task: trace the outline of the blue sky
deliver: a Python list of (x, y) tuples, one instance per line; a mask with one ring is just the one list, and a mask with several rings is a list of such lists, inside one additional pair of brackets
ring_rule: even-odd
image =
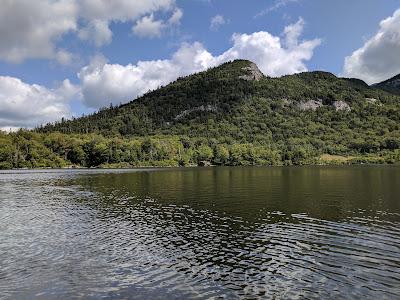
[(244, 1), (214, 0), (108, 0), (10, 0), (0, 7), (0, 58), (0, 128), (32, 127), (42, 123), (93, 111), (111, 102), (117, 104), (131, 100), (148, 90), (166, 84), (179, 76), (190, 74), (235, 58), (244, 58), (254, 60), (266, 75), (277, 76), (309, 70), (325, 70), (339, 75), (357, 77), (371, 83), (385, 79), (400, 72), (400, 16), (398, 0), (282, 0), (264, 1), (248, 0)]

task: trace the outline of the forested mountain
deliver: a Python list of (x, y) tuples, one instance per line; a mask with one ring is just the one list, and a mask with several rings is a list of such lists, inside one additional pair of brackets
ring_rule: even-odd
[[(399, 98), (391, 94), (370, 87), (361, 80), (338, 78), (331, 73), (321, 72), (309, 72), (275, 78), (264, 77), (258, 70), (257, 66), (246, 60), (237, 60), (206, 71), (183, 78), (121, 106), (105, 108), (92, 115), (69, 121), (65, 121), (38, 128), (38, 132), (87, 133), (98, 133), (108, 136), (120, 135), (125, 136), (143, 136), (157, 134), (188, 134), (192, 136), (207, 136), (219, 137), (227, 134), (226, 129), (219, 128), (229, 125), (229, 132), (235, 139), (239, 138), (236, 133), (239, 128), (246, 140), (255, 134), (268, 135), (280, 130), (283, 124), (276, 118), (283, 117), (290, 123), (294, 118), (306, 116), (312, 118), (312, 116), (341, 118), (346, 114), (346, 119), (357, 116), (361, 118), (369, 109), (374, 114), (383, 116), (378, 107), (398, 109)], [(327, 120), (321, 124), (330, 127), (331, 123)], [(335, 109), (335, 105), (345, 105), (339, 109)], [(212, 128), (206, 125), (211, 122)], [(256, 73), (256, 78), (250, 78)], [(247, 128), (250, 123), (253, 128)], [(370, 123), (368, 127), (374, 127)], [(285, 133), (290, 136), (291, 132)]]
[[(326, 72), (308, 72), (276, 78), (265, 77), (254, 64), (245, 60), (236, 60), (200, 73), (181, 78), (166, 86), (150, 92), (127, 104), (105, 108), (94, 114), (71, 120), (65, 120), (38, 128), (33, 131), (0, 136), (0, 145), (5, 142), (7, 151), (0, 152), (0, 159), (5, 167), (57, 166), (74, 164), (86, 166), (185, 165), (192, 165), (201, 162), (228, 165), (279, 165), (336, 162), (383, 162), (392, 163), (400, 160), (400, 96), (383, 90), (380, 86), (370, 87), (361, 80), (341, 78)], [(40, 149), (41, 154), (33, 155), (31, 149)]]
[(389, 92), (399, 94), (400, 96), (400, 74), (397, 75), (391, 78), (380, 83), (373, 85), (377, 88), (385, 90)]

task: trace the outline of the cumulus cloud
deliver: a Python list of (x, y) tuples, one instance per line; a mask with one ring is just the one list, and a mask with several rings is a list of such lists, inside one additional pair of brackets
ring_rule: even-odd
[[(33, 127), (40, 124), (71, 116), (69, 100), (80, 98), (86, 106), (93, 108), (107, 106), (111, 103), (118, 104), (132, 100), (146, 92), (167, 84), (179, 77), (202, 71), (227, 61), (238, 59), (248, 59), (254, 61), (265, 75), (276, 76), (306, 71), (305, 62), (311, 58), (314, 50), (320, 43), (320, 39), (308, 40), (300, 40), (304, 22), (301, 18), (297, 23), (287, 26), (282, 37), (272, 35), (264, 31), (247, 34), (233, 34), (232, 39), (232, 47), (219, 55), (212, 55), (200, 42), (185, 43), (168, 59), (145, 61), (140, 61), (135, 64), (122, 65), (118, 64), (110, 64), (103, 56), (96, 56), (89, 65), (82, 68), (78, 74), (80, 82), (79, 87), (66, 80), (57, 88), (52, 89), (39, 85), (26, 83), (17, 78), (2, 76), (0, 80), (0, 128)], [(60, 60), (69, 61), (69, 54), (60, 49), (57, 53)]]
[(288, 48), (297, 46), (298, 44), (299, 38), (302, 34), (305, 23), (303, 19), (299, 18), (298, 22), (289, 25), (285, 27), (284, 32), (286, 39), (285, 38), (286, 45)]
[(233, 46), (220, 55), (214, 56), (200, 43), (196, 42), (192, 44), (184, 43), (170, 59), (147, 61), (140, 61), (136, 64), (123, 65), (107, 63), (104, 59), (98, 58), (94, 59), (91, 64), (83, 68), (78, 75), (81, 81), (83, 98), (87, 106), (94, 108), (106, 106), (111, 102), (115, 104), (127, 102), (148, 91), (167, 84), (181, 76), (205, 70), (224, 62), (236, 59), (248, 59), (256, 63), (264, 74), (271, 76), (277, 76), (301, 72), (307, 70), (305, 62), (311, 58), (314, 50), (320, 43), (319, 39), (301, 41), (299, 39), (305, 22), (301, 19), (296, 23), (286, 27), (282, 38), (263, 31), (250, 34), (234, 34), (232, 38)]
[(74, 57), (75, 56), (71, 53), (63, 49), (59, 49), (55, 55), (55, 59), (62, 65), (68, 65), (73, 61)]
[(400, 8), (390, 17), (380, 22), (380, 27), (377, 33), (365, 43), (362, 47), (355, 51), (349, 56), (345, 58), (343, 72), (345, 76), (360, 78), (370, 84), (380, 82), (400, 73)]
[(71, 98), (76, 97), (79, 92), (79, 88), (71, 83), (69, 80), (64, 80), (62, 84), (56, 89), (49, 89), (43, 86), (35, 84), (29, 84), (24, 82), (17, 78), (5, 76), (0, 76), (0, 128), (7, 129), (11, 128), (13, 129), (22, 127), (27, 128), (33, 127), (39, 124), (55, 121), (65, 117), (70, 117), (71, 114), (68, 102)]
[(130, 0), (80, 0), (81, 13), (84, 18), (91, 20), (98, 20), (119, 21), (123, 22), (135, 20), (144, 15), (149, 13), (163, 10), (166, 11), (172, 10), (175, 6), (175, 0), (138, 0), (134, 1)]
[(264, 74), (271, 76), (278, 76), (307, 71), (305, 62), (312, 58), (314, 50), (321, 43), (320, 39), (307, 40), (303, 41), (298, 41), (304, 25), (304, 22), (301, 18), (298, 22), (285, 28), (283, 41), (280, 37), (274, 36), (267, 32), (262, 31), (251, 34), (234, 34), (232, 39), (234, 44), (233, 47), (221, 55), (218, 59), (221, 61), (225, 61), (242, 58), (250, 60), (256, 63)]
[(103, 45), (108, 44), (111, 42), (112, 38), (112, 32), (109, 28), (109, 25), (107, 21), (101, 20), (92, 20), (85, 27), (80, 30), (78, 35), (80, 39), (85, 40), (89, 40), (93, 41), (96, 46), (99, 47)]
[(57, 47), (57, 42), (65, 35), (72, 32), (77, 33), (80, 39), (93, 41), (97, 47), (110, 43), (112, 39), (112, 32), (109, 26), (113, 22), (134, 22), (146, 15), (158, 12), (172, 14), (171, 18), (161, 21), (164, 26), (178, 25), (183, 11), (176, 7), (175, 0), (142, 0), (138, 1), (126, 0), (36, 0), (7, 0), (1, 2), (0, 15), (0, 60), (14, 63), (18, 63), (31, 58), (38, 58), (55, 59), (63, 64), (68, 63), (67, 50), (60, 51)]
[[(139, 1), (125, 0), (83, 0), (80, 5), (82, 18), (89, 23), (81, 30), (80, 37), (84, 39), (89, 39), (93, 36), (96, 46), (101, 46), (110, 43), (112, 37), (112, 33), (108, 26), (112, 22), (133, 22), (137, 21), (132, 29), (134, 33), (142, 37), (160, 37), (163, 29), (170, 25), (169, 21), (173, 22), (177, 25), (182, 15), (182, 11), (176, 7), (175, 0), (143, 0)], [(173, 10), (173, 14), (170, 20), (155, 20), (153, 13), (158, 12), (167, 12)]]
[(203, 70), (216, 64), (215, 60), (210, 53), (207, 52), (199, 42), (192, 44), (183, 44), (179, 50), (175, 53), (171, 59), (166, 60), (140, 61), (135, 65), (131, 64), (125, 66), (117, 64), (108, 64), (102, 57), (96, 57), (89, 65), (85, 67), (79, 72), (78, 76), (81, 81), (83, 98), (86, 105), (93, 108), (97, 108), (107, 106), (111, 103), (117, 104), (127, 102), (148, 91), (155, 89), (172, 81), (180, 76)]
[(141, 37), (153, 38), (161, 36), (163, 31), (167, 30), (167, 29), (180, 24), (180, 20), (183, 15), (182, 10), (176, 9), (173, 13), (171, 17), (167, 21), (161, 20), (155, 20), (153, 14), (148, 15), (150, 16), (145, 16), (137, 21), (135, 25), (132, 28), (133, 33), (138, 36)]
[(215, 31), (217, 31), (220, 27), (221, 26), (227, 23), (227, 22), (224, 17), (225, 16), (219, 15), (217, 15), (212, 18), (211, 17), (210, 26), (210, 30)]
[(55, 41), (63, 35), (77, 29), (77, 14), (78, 8), (74, 0), (61, 0), (57, 1), (47, 0), (40, 0), (36, 1), (26, 0), (15, 0), (13, 1), (2, 1), (0, 11), (0, 59), (10, 62), (17, 63), (29, 58), (57, 58), (57, 51), (55, 45)]
[(141, 37), (147, 37), (151, 38), (155, 37), (159, 37), (161, 36), (161, 32), (164, 26), (165, 26), (162, 20), (154, 20), (154, 17), (152, 13), (150, 16), (146, 16), (141, 19), (137, 21), (136, 25), (132, 28), (134, 34), (135, 34)]

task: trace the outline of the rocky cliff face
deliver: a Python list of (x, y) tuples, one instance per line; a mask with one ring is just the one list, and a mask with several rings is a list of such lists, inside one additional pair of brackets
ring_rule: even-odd
[(323, 106), (322, 100), (311, 100), (304, 102), (300, 102), (298, 105), (298, 107), (299, 109), (304, 111), (308, 110), (312, 110), (314, 111)]
[(239, 76), (240, 79), (243, 79), (249, 81), (253, 80), (258, 81), (265, 76), (263, 74), (255, 63), (251, 62), (249, 66), (245, 67), (242, 68), (242, 70), (246, 71), (247, 74)]
[(351, 111), (351, 109), (349, 105), (349, 104), (343, 101), (336, 101), (332, 104), (336, 111)]
[[(315, 111), (319, 108), (323, 107), (324, 105), (322, 99), (317, 99), (319, 100), (311, 100), (304, 102), (303, 101), (298, 103), (298, 108), (303, 111), (305, 111), (310, 110)], [(334, 101), (331, 106), (337, 111), (351, 111), (351, 108), (349, 104), (344, 101)]]
[(214, 105), (200, 105), (202, 106), (191, 108), (193, 109), (184, 110), (177, 115), (175, 116), (174, 120), (179, 120), (187, 116), (192, 113), (197, 112), (217, 112), (218, 110), (218, 108)]

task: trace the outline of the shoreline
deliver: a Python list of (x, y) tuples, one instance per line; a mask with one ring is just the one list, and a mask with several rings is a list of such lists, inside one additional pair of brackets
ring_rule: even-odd
[(161, 166), (151, 165), (153, 166), (145, 165), (141, 166), (121, 167), (112, 166), (108, 167), (46, 167), (24, 168), (0, 169), (0, 173), (3, 171), (31, 171), (54, 170), (127, 170), (150, 169), (173, 169), (210, 168), (216, 168), (220, 167), (235, 168), (240, 167), (244, 168), (253, 167), (257, 168), (270, 167), (276, 168), (277, 167), (292, 167), (296, 168), (301, 167), (325, 167), (329, 166), (336, 167), (366, 166), (400, 166), (400, 163), (395, 163), (329, 163), (313, 164), (291, 165), (216, 165), (200, 166), (196, 165), (184, 166)]

